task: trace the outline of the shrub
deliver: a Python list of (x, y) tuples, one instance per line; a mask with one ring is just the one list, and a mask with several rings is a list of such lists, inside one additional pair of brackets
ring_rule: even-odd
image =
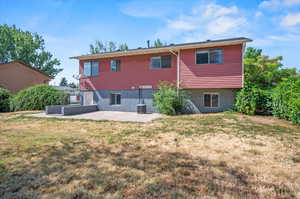
[(159, 112), (164, 114), (171, 115), (179, 114), (183, 112), (184, 105), (188, 97), (186, 92), (180, 89), (178, 94), (177, 95), (177, 90), (175, 84), (170, 82), (165, 81), (161, 81), (158, 85), (159, 91), (154, 94), (154, 97), (153, 104), (159, 111)]
[(11, 109), (15, 111), (28, 110), (42, 110), (46, 107), (44, 106), (53, 105), (60, 105), (67, 104), (68, 102), (68, 95), (66, 94), (62, 91), (57, 90), (51, 86), (45, 85), (39, 85), (19, 91), (12, 99), (11, 102)]
[(271, 92), (267, 90), (263, 90), (249, 84), (246, 84), (244, 88), (239, 91), (236, 98), (235, 108), (238, 112), (250, 115), (260, 114), (267, 115), (271, 114)]
[(10, 105), (9, 107), (10, 99), (11, 96), (9, 91), (3, 88), (0, 88), (0, 112), (6, 112), (10, 111)]
[(272, 112), (274, 116), (284, 119), (290, 120), (294, 122), (295, 123), (300, 124), (300, 76), (294, 76), (288, 78), (282, 82), (275, 88), (273, 93), (272, 96), (272, 106), (273, 110)]

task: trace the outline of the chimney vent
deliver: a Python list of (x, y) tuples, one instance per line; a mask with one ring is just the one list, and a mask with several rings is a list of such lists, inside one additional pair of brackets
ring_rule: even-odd
[(147, 40), (147, 47), (150, 48), (150, 40)]

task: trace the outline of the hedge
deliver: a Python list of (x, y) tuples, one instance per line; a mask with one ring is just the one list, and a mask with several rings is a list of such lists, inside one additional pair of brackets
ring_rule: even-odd
[(288, 78), (279, 84), (274, 90), (272, 94), (272, 108), (273, 108), (272, 112), (274, 116), (284, 119), (290, 120), (296, 124), (300, 124), (300, 76), (294, 76)]
[(6, 112), (10, 111), (10, 107), (9, 102), (10, 104), (10, 98), (11, 96), (9, 91), (3, 88), (0, 88), (0, 112)]
[(63, 105), (68, 103), (68, 95), (63, 92), (58, 90), (51, 86), (45, 85), (39, 85), (19, 91), (11, 100), (10, 104), (11, 110), (15, 111), (32, 110), (44, 110), (45, 106), (52, 105)]

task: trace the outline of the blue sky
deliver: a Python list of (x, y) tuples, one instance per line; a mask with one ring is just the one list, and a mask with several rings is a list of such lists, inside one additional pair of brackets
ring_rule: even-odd
[(300, 71), (300, 63), (297, 58), (300, 54), (300, 0), (224, 0), (131, 0), (41, 0), (0, 0), (0, 24), (16, 25), (22, 29), (38, 33), (45, 39), (46, 49), (53, 53), (55, 57), (61, 60), (61, 66), (64, 70), (51, 84), (57, 84), (64, 75), (68, 80), (73, 81), (72, 75), (78, 73), (78, 62), (68, 57), (89, 53), (89, 44), (95, 40), (110, 41), (121, 43), (126, 42), (130, 48), (146, 47), (146, 40), (153, 40), (159, 38), (168, 43), (176, 43), (244, 36), (255, 40), (247, 45), (263, 49), (264, 53), (272, 57), (280, 55), (284, 58), (283, 62), (286, 67), (297, 67)]

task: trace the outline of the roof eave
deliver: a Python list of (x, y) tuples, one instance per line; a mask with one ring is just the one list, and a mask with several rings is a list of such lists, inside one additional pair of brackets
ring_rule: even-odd
[(222, 46), (235, 45), (244, 43), (253, 41), (250, 39), (244, 38), (246, 39), (243, 39), (231, 41), (211, 42), (199, 44), (186, 45), (178, 46), (174, 46), (162, 47), (146, 49), (139, 49), (131, 51), (124, 51), (108, 53), (97, 54), (89, 55), (78, 56), (70, 57), (70, 59), (87, 60), (101, 58), (108, 58), (126, 56), (135, 55), (150, 54), (167, 52), (171, 50), (175, 51), (181, 49), (179, 50), (185, 49), (202, 48), (215, 47)]

